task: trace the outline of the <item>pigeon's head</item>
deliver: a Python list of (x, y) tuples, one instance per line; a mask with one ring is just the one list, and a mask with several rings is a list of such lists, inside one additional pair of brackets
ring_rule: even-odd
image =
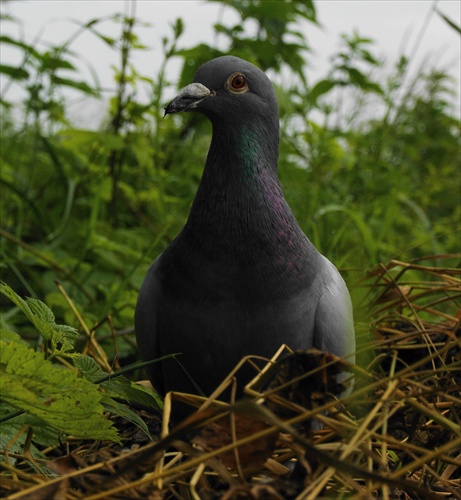
[(196, 72), (193, 83), (187, 85), (165, 109), (165, 114), (187, 111), (195, 111), (205, 114), (212, 122), (216, 122), (233, 124), (255, 119), (267, 123), (278, 123), (278, 108), (275, 93), (272, 85), (265, 73), (251, 63), (234, 56), (222, 56), (203, 64)]

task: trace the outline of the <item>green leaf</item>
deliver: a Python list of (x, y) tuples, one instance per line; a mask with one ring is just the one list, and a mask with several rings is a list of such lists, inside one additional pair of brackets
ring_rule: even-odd
[(315, 104), (318, 98), (322, 95), (330, 91), (337, 83), (333, 80), (322, 80), (317, 82), (314, 86), (310, 91), (308, 95), (309, 100), (314, 104)]
[(43, 354), (35, 351), (19, 343), (7, 343), (0, 340), (0, 392), (2, 400), (14, 407), (39, 418), (57, 430), (66, 434), (86, 439), (93, 439), (119, 441), (116, 429), (112, 427), (112, 422), (105, 418), (101, 402), (102, 396), (95, 385), (82, 378), (78, 378), (76, 372), (55, 366), (49, 361), (44, 359)]
[[(40, 451), (45, 447), (55, 447), (61, 444), (58, 434), (54, 445), (47, 446), (37, 441), (35, 434), (37, 430), (41, 434), (52, 429), (38, 419), (31, 426), (26, 423), (15, 423), (23, 420), (18, 417), (13, 421), (2, 424), (2, 431), (0, 434), (0, 449), (5, 449), (11, 454), (23, 455), (26, 448), (34, 460), (29, 461), (29, 466), (41, 477), (55, 477), (55, 472), (48, 468), (45, 464), (48, 457)], [(5, 463), (5, 457), (1, 456), (0, 460)], [(16, 463), (18, 459), (14, 458), (10, 461)], [(33, 434), (28, 434), (31, 428), (33, 429)], [(31, 441), (28, 440), (31, 435)], [(40, 425), (44, 426), (41, 429)]]
[(152, 440), (149, 430), (146, 424), (138, 415), (125, 405), (122, 404), (110, 398), (103, 398), (102, 403), (106, 410), (131, 422), (138, 427), (147, 435), (150, 440)]
[(442, 13), (441, 11), (437, 10), (437, 12), (442, 19), (452, 28), (460, 34), (461, 34), (461, 27), (459, 26), (453, 21)]
[(64, 59), (62, 59), (58, 48), (54, 51), (45, 53), (42, 58), (41, 63), (41, 70), (55, 70), (59, 69), (76, 70), (75, 66), (70, 62)]
[(0, 73), (7, 75), (12, 78), (16, 80), (24, 80), (28, 78), (29, 77), (29, 73), (24, 68), (1, 64), (0, 67)]
[(20, 41), (12, 39), (11, 37), (2, 35), (1, 37), (0, 35), (0, 43), (6, 43), (12, 45), (14, 45), (21, 48), (26, 52), (31, 54), (38, 59), (42, 59), (40, 53), (35, 50), (32, 46)]
[(106, 382), (101, 383), (101, 385), (107, 392), (109, 394), (116, 398), (121, 398), (128, 402), (135, 403), (159, 412), (162, 410), (163, 404), (159, 396), (150, 390), (140, 385), (133, 383), (124, 377), (118, 376), (120, 377), (113, 378)]
[(85, 355), (77, 354), (73, 359), (74, 366), (76, 367), (84, 378), (93, 383), (107, 375), (107, 373), (101, 369), (101, 368), (92, 357)]
[[(0, 438), (0, 449), (13, 453), (21, 454), (27, 437), (27, 427), (33, 428), (32, 441), (30, 452), (34, 458), (45, 458), (43, 454), (39, 452), (34, 444), (48, 447), (59, 445), (59, 432), (51, 427), (42, 420), (36, 417), (33, 417), (24, 413), (17, 415), (17, 409), (3, 402), (0, 405), (0, 417), (2, 420)], [(9, 415), (13, 417), (8, 419)]]
[(56, 325), (53, 312), (42, 302), (36, 299), (30, 298), (24, 300), (5, 283), (0, 282), (0, 292), (7, 297), (18, 307), (32, 323), (43, 338), (51, 343), (52, 356), (61, 355), (73, 350), (75, 342), (79, 335), (76, 329), (67, 325)]
[(104, 35), (93, 28), (93, 24), (94, 25), (102, 20), (99, 19), (94, 19), (86, 24), (85, 27), (87, 27), (92, 33), (109, 46), (113, 48), (115, 47), (117, 40), (111, 37)]
[(176, 39), (180, 37), (184, 32), (185, 27), (184, 24), (183, 20), (181, 18), (177, 18), (174, 23), (173, 26), (174, 36)]
[[(100, 383), (100, 386), (105, 390), (107, 395), (113, 397), (122, 399), (127, 402), (136, 403), (156, 411), (161, 411), (162, 407), (162, 402), (159, 396), (152, 391), (140, 385), (133, 383), (125, 377), (118, 375), (114, 372), (109, 380)], [(86, 379), (97, 384), (99, 380), (107, 378), (108, 374), (100, 368), (93, 358), (85, 355), (77, 355), (73, 360), (75, 366)]]
[(54, 74), (50, 76), (50, 79), (54, 85), (64, 86), (74, 88), (83, 92), (90, 95), (96, 95), (98, 94), (97, 90), (89, 86), (86, 82), (73, 80), (59, 77)]
[(20, 335), (15, 332), (8, 330), (2, 328), (1, 330), (0, 328), (0, 339), (5, 341), (6, 342), (17, 342), (22, 343), (26, 345), (28, 345), (21, 337)]

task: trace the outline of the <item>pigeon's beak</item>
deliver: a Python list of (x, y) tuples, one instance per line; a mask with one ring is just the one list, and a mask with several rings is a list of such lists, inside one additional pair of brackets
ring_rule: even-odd
[(165, 108), (165, 115), (180, 112), (193, 110), (205, 98), (215, 95), (215, 91), (211, 91), (206, 87), (199, 83), (193, 83), (186, 86)]

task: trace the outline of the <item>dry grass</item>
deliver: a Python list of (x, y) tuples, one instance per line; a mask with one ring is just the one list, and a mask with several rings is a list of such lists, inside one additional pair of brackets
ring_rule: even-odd
[[(425, 260), (407, 263), (394, 261), (369, 273), (372, 328), (372, 340), (361, 343), (357, 354), (361, 368), (314, 350), (282, 357), (279, 351), (247, 388), (248, 398), (231, 406), (213, 401), (233, 379), (226, 380), (209, 401), (185, 394), (173, 397), (202, 408), (168, 432), (170, 399), (166, 400), (163, 424), (157, 417), (140, 412), (152, 429), (157, 425), (159, 441), (146, 444), (137, 430), (127, 423), (118, 422), (126, 448), (109, 443), (69, 442), (60, 449), (43, 450), (50, 460), (34, 462), (27, 450), (20, 457), (8, 455), (3, 467), (1, 493), (11, 499), (77, 499), (179, 498), (204, 499), (271, 498), (275, 499), (342, 498), (424, 499), (437, 498), (461, 498), (461, 414), (460, 269), (448, 266), (461, 256), (439, 256), (437, 265), (428, 266)], [(339, 373), (355, 377), (354, 391), (339, 398), (335, 396), (344, 390), (336, 380)], [(251, 358), (243, 363), (255, 363)]]

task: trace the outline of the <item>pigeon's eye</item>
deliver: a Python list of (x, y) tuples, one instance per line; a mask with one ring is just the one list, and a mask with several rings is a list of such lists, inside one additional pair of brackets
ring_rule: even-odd
[(226, 88), (233, 93), (243, 93), (248, 91), (248, 86), (246, 78), (243, 74), (239, 73), (235, 73), (229, 78), (227, 83)]
[(234, 90), (240, 90), (244, 88), (246, 84), (246, 81), (244, 76), (242, 75), (237, 75), (232, 79), (231, 84), (231, 85)]

